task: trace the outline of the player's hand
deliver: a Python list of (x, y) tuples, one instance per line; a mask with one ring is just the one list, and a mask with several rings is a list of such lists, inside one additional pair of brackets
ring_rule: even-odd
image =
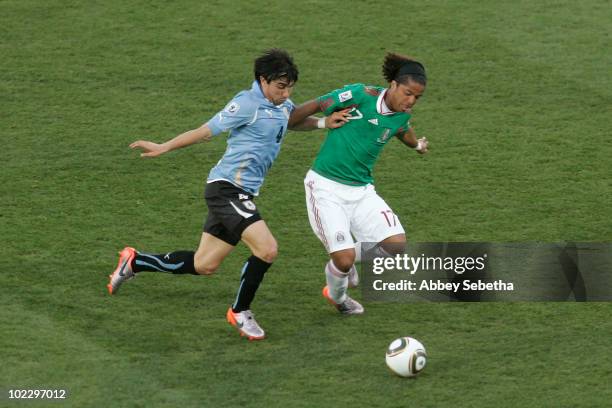
[(345, 109), (333, 113), (329, 116), (326, 117), (325, 122), (326, 128), (333, 129), (341, 127), (348, 122), (350, 115), (349, 113), (350, 109)]
[(139, 140), (130, 144), (129, 147), (132, 149), (140, 149), (144, 152), (139, 155), (142, 157), (156, 157), (168, 151), (167, 150), (164, 145), (148, 141)]
[(416, 148), (417, 152), (420, 154), (424, 154), (428, 152), (428, 144), (429, 144), (426, 138), (424, 137), (417, 140), (418, 144)]

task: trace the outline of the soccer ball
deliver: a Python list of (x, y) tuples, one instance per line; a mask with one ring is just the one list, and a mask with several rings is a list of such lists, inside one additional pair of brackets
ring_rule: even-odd
[(425, 348), (422, 343), (415, 339), (410, 337), (403, 337), (394, 340), (389, 346), (386, 353), (386, 363), (391, 370), (396, 374), (402, 377), (414, 377), (425, 368), (427, 356)]

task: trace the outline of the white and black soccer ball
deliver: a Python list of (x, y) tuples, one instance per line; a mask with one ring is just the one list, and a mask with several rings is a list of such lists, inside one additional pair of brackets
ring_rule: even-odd
[(403, 337), (393, 340), (386, 351), (386, 363), (391, 370), (396, 374), (402, 377), (414, 377), (425, 368), (427, 359), (426, 350), (422, 343), (415, 339), (410, 337)]

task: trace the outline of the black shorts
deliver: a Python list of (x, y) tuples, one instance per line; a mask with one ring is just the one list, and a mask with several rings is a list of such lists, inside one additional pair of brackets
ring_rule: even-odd
[(262, 219), (253, 201), (253, 195), (241, 189), (226, 181), (215, 181), (206, 185), (204, 195), (208, 209), (208, 214), (203, 227), (204, 232), (208, 233), (234, 246), (240, 241), (243, 231), (252, 224)]

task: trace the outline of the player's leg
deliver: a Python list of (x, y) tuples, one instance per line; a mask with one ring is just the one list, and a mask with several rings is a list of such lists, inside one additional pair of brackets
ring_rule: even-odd
[(306, 202), (309, 219), (312, 230), (323, 244), (330, 255), (330, 259), (325, 267), (326, 285), (323, 289), (323, 296), (343, 314), (356, 314), (363, 313), (363, 307), (347, 295), (347, 289), (349, 285), (349, 273), (354, 262), (354, 243), (350, 231), (350, 221), (341, 199), (334, 196), (334, 188), (328, 180), (311, 171), (307, 175), (305, 180)]
[(212, 221), (207, 223), (205, 229), (209, 234), (204, 234), (200, 249), (196, 255), (196, 269), (201, 273), (208, 274), (213, 273), (223, 260), (241, 239), (249, 246), (253, 254), (245, 263), (241, 271), (239, 288), (234, 304), (227, 309), (226, 318), (229, 323), (238, 329), (241, 335), (246, 336), (250, 340), (259, 340), (265, 338), (265, 332), (259, 325), (250, 309), (251, 303), (266, 271), (268, 270), (276, 256), (276, 242), (261, 218), (250, 195), (232, 186), (222, 188), (221, 200), (208, 198), (207, 202), (214, 217)]
[(177, 274), (197, 274), (194, 268), (194, 251), (176, 251), (163, 254), (151, 254), (138, 252), (133, 247), (126, 247), (120, 252), (118, 266), (109, 277), (109, 282), (106, 287), (111, 295), (116, 294), (123, 283), (132, 278), (138, 273), (143, 272), (159, 272)]
[(157, 272), (177, 274), (199, 274), (206, 275), (214, 273), (222, 261), (233, 249), (240, 239), (240, 235), (234, 234), (226, 229), (223, 223), (223, 218), (229, 206), (223, 192), (215, 182), (213, 186), (207, 184), (205, 196), (209, 209), (199, 247), (196, 252), (183, 250), (158, 254), (154, 254), (139, 252), (130, 247), (126, 247), (120, 254), (118, 266), (110, 276), (110, 281), (107, 287), (110, 294), (116, 294), (122, 283), (132, 278), (137, 274), (143, 272)]
[(397, 216), (380, 196), (377, 195), (373, 186), (369, 186), (367, 193), (355, 209), (352, 225), (352, 230), (357, 241), (355, 246), (356, 252), (356, 262), (360, 262), (364, 253), (371, 257), (383, 257), (397, 254), (403, 252), (406, 242), (406, 238), (404, 230)]
[[(214, 225), (209, 225), (208, 232), (231, 245), (236, 245), (241, 239), (251, 249), (252, 255), (246, 261), (241, 270), (239, 286), (235, 301), (228, 309), (226, 315), (228, 322), (237, 328), (242, 335), (246, 336), (251, 340), (263, 339), (266, 335), (253, 317), (250, 307), (264, 275), (276, 257), (277, 245), (275, 240), (259, 213), (253, 201), (253, 196), (227, 182), (214, 182), (207, 185), (206, 193), (207, 205), (217, 221)], [(204, 269), (215, 267), (215, 262), (219, 259), (213, 257)], [(203, 252), (208, 253), (205, 247)]]
[(249, 310), (258, 288), (266, 273), (276, 258), (277, 254), (277, 243), (264, 220), (260, 220), (252, 224), (242, 233), (242, 240), (249, 248), (252, 254), (247, 260), (244, 265), (242, 271), (239, 290), (232, 308), (233, 312), (240, 312), (245, 310)]
[(323, 291), (325, 297), (332, 300), (337, 304), (344, 302), (347, 297), (347, 291), (349, 283), (348, 273), (353, 264), (354, 256), (354, 248), (348, 248), (330, 253), (330, 259), (325, 267), (326, 285)]
[(379, 242), (379, 246), (387, 253), (393, 255), (397, 253), (402, 253), (404, 247), (406, 243), (406, 238), (405, 233), (400, 233), (388, 237)]
[(228, 322), (238, 329), (242, 336), (247, 336), (249, 340), (260, 340), (265, 338), (265, 333), (255, 319), (251, 309), (251, 305), (267, 270), (270, 268), (277, 255), (277, 244), (275, 239), (264, 221), (260, 219), (249, 225), (242, 233), (241, 239), (249, 248), (252, 254), (246, 261), (241, 270), (239, 287), (233, 304), (228, 310), (226, 315)]
[(110, 294), (116, 294), (122, 283), (132, 278), (137, 274), (143, 272), (158, 272), (176, 274), (185, 274), (206, 275), (214, 273), (222, 261), (233, 249), (239, 241), (239, 237), (226, 230), (221, 219), (209, 205), (209, 212), (207, 216), (199, 246), (196, 252), (183, 250), (159, 254), (152, 254), (137, 251), (133, 248), (127, 247), (121, 252), (117, 268), (110, 276), (110, 281), (107, 287)]
[(214, 273), (223, 261), (231, 252), (235, 248), (235, 244), (229, 243), (209, 233), (203, 232), (201, 239), (200, 244), (194, 256), (194, 268), (197, 273), (203, 275), (209, 275)]
[(110, 281), (107, 287), (110, 294), (116, 294), (122, 283), (132, 278), (137, 274), (143, 272), (156, 272), (176, 274), (199, 274), (206, 275), (214, 273), (225, 257), (233, 250), (234, 246), (208, 233), (203, 233), (197, 252), (183, 250), (170, 252), (163, 254), (152, 254), (140, 252), (128, 246), (121, 251), (118, 266), (110, 276)]
[(378, 242), (371, 242), (359, 241), (355, 243), (355, 262), (358, 263), (362, 262), (362, 258), (365, 253), (367, 253), (369, 257), (384, 257), (403, 253), (406, 242), (406, 237), (404, 233), (399, 233), (386, 238)]
[(330, 260), (325, 266), (326, 285), (323, 289), (323, 295), (340, 313), (349, 315), (354, 314), (360, 314), (364, 312), (363, 306), (347, 295), (347, 288), (356, 286), (355, 278), (356, 274), (354, 263), (355, 250), (351, 248), (334, 252), (330, 254)]
[(138, 252), (137, 251), (133, 263), (133, 269), (134, 273), (147, 272), (160, 272), (176, 274), (180, 274), (209, 275), (214, 273), (225, 258), (235, 247), (235, 243), (230, 243), (207, 232), (204, 232), (201, 237), (200, 243), (196, 252), (190, 251), (178, 251), (155, 255)]

